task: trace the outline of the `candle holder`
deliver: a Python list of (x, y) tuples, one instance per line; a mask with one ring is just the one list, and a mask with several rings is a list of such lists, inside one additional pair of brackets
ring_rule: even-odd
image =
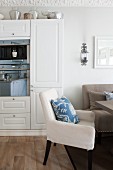
[(81, 47), (81, 55), (80, 60), (81, 58), (81, 64), (82, 66), (86, 66), (88, 61), (88, 53), (90, 52), (87, 51), (87, 47), (86, 43), (83, 43)]

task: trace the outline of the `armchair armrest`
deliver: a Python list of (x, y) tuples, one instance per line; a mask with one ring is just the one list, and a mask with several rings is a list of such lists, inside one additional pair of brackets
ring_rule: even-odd
[(95, 128), (91, 126), (89, 126), (77, 124), (70, 123), (58, 121), (56, 120), (52, 120), (47, 123), (47, 134), (48, 140), (51, 140), (52, 142), (61, 143), (61, 144), (73, 146), (89, 150), (94, 148), (95, 132)]
[(94, 122), (95, 118), (95, 116), (94, 112), (90, 111), (82, 110), (76, 110), (76, 112), (79, 117), (79, 119), (88, 121), (93, 122)]

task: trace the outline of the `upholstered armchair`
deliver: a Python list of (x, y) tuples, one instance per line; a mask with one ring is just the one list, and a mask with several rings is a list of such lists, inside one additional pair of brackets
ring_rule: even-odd
[[(91, 111), (86, 111), (78, 110), (77, 113), (79, 117), (80, 121), (78, 124), (70, 123), (59, 121), (56, 120), (51, 104), (51, 100), (54, 99), (58, 98), (58, 95), (56, 90), (54, 89), (50, 89), (39, 94), (42, 105), (43, 111), (45, 116), (47, 128), (47, 142), (46, 147), (45, 156), (44, 160), (43, 165), (46, 165), (51, 145), (51, 142), (56, 143), (62, 144), (65, 146), (66, 150), (67, 151), (68, 151), (66, 146), (71, 146), (79, 148), (86, 149), (88, 152), (88, 170), (91, 170), (92, 168), (92, 151), (94, 147), (95, 139), (94, 117), (94, 115)], [(71, 161), (74, 167), (75, 170), (76, 168), (71, 158)]]

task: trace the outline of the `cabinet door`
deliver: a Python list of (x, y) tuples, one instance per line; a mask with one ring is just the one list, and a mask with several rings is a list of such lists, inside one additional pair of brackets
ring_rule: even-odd
[[(39, 93), (45, 90), (50, 89), (48, 88), (35, 88), (31, 90), (31, 129), (39, 129), (41, 130), (46, 129), (45, 119), (44, 117), (42, 108), (39, 96)], [(56, 89), (60, 96), (61, 94), (62, 96), (62, 88), (56, 88)]]
[(63, 40), (63, 20), (52, 20), (48, 20), (44, 19), (46, 20), (32, 20), (31, 23), (31, 68), (31, 85), (34, 87), (62, 87), (62, 54), (63, 48), (62, 50)]
[(30, 36), (30, 21), (28, 20), (6, 20), (8, 21), (4, 20), (2, 21), (0, 21), (0, 37), (15, 37), (19, 36), (21, 37)]

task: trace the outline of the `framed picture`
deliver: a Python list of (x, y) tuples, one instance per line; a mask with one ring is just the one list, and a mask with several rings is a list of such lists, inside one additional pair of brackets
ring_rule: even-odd
[(94, 64), (94, 68), (113, 68), (113, 35), (112, 37), (108, 36), (103, 37), (103, 36), (100, 37), (99, 35), (99, 37), (95, 37), (95, 53)]

